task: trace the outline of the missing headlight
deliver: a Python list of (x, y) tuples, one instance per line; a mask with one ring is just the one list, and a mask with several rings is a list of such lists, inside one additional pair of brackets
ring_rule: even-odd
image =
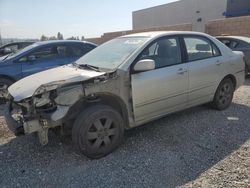
[(55, 103), (51, 102), (49, 103), (39, 107), (36, 107), (36, 111), (39, 112), (47, 113), (51, 113), (55, 111), (56, 111), (57, 107), (57, 105)]
[(36, 108), (37, 113), (38, 112), (42, 112), (49, 113), (53, 112), (57, 109), (57, 105), (55, 104), (54, 99), (55, 98), (57, 97), (57, 93), (56, 90), (54, 90), (43, 94), (37, 95), (34, 99), (34, 104)]

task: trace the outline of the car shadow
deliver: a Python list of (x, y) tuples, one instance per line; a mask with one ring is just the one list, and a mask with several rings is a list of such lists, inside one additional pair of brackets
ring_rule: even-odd
[(7, 107), (5, 104), (0, 104), (0, 117), (3, 116), (4, 116), (5, 111)]
[(91, 160), (83, 156), (72, 147), (72, 142), (70, 137), (63, 137), (50, 133), (50, 142), (48, 146), (43, 147), (38, 144), (37, 138), (32, 135), (18, 137), (14, 137), (6, 143), (0, 145), (0, 165), (3, 169), (0, 173), (0, 186), (11, 186), (13, 182), (17, 182), (21, 185), (31, 185), (37, 183), (41, 186), (56, 186), (91, 187), (95, 186), (104, 187), (107, 185), (110, 187), (126, 187), (126, 185), (134, 187), (174, 187), (183, 185), (195, 179), (201, 174), (229, 155), (243, 145), (250, 138), (250, 116), (245, 115), (250, 112), (250, 107), (239, 104), (233, 103), (229, 109), (221, 112), (210, 109), (207, 105), (189, 109), (166, 117), (148, 124), (125, 132), (125, 137), (124, 142), (116, 151), (104, 158), (97, 160)]

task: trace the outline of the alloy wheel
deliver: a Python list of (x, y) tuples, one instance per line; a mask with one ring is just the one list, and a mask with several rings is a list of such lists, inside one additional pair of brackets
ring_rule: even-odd
[(225, 83), (221, 88), (219, 94), (219, 103), (223, 105), (227, 104), (231, 99), (232, 95), (232, 91), (231, 93), (232, 90), (231, 85), (229, 83)]
[(96, 150), (109, 147), (113, 142), (117, 135), (118, 135), (119, 131), (116, 125), (112, 119), (107, 117), (103, 117), (105, 118), (101, 118), (94, 121), (87, 132), (86, 136), (87, 136), (88, 143), (89, 147), (95, 150)]

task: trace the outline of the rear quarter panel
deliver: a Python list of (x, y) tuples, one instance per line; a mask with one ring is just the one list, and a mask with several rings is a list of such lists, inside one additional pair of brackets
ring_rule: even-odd
[(243, 59), (244, 55), (243, 52), (235, 51), (234, 52), (229, 48), (227, 47), (222, 43), (218, 40), (214, 38), (212, 38), (213, 42), (218, 46), (220, 50), (222, 55), (221, 57), (221, 61), (223, 62), (221, 71), (220, 76), (220, 78), (219, 83), (225, 76), (229, 75), (233, 75), (236, 79), (236, 88), (237, 88), (244, 84), (245, 78), (245, 63)]
[(243, 52), (238, 51), (234, 51), (233, 53), (234, 55), (230, 63), (230, 66), (232, 74), (236, 77), (237, 85), (236, 84), (236, 89), (240, 87), (240, 86), (244, 84), (245, 80), (245, 62), (243, 58), (244, 58), (244, 56)]
[(249, 72), (250, 70), (250, 48), (248, 49), (243, 50), (244, 56), (245, 56), (246, 64)]

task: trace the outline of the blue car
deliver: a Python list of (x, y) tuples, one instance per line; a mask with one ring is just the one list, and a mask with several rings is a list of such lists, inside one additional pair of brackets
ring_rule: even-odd
[(7, 88), (16, 81), (32, 74), (49, 69), (59, 66), (72, 63), (96, 47), (96, 45), (92, 43), (79, 41), (61, 40), (56, 41), (50, 41), (38, 42), (31, 45), (15, 53), (10, 54), (2, 57), (0, 57), (0, 98), (4, 98), (7, 92)]

